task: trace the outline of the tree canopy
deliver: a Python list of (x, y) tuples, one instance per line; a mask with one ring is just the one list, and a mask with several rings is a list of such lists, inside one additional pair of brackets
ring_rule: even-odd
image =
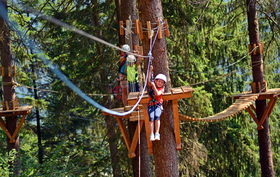
[[(33, 105), (34, 109), (28, 117), (19, 133), (21, 149), (22, 175), (27, 176), (53, 175), (60, 176), (111, 176), (113, 165), (110, 160), (109, 140), (107, 134), (106, 123), (101, 111), (85, 101), (69, 88), (41, 62), (38, 54), (31, 50), (31, 44), (41, 50), (70, 80), (99, 104), (105, 105), (104, 96), (110, 95), (110, 90), (117, 85), (119, 51), (51, 23), (25, 10), (24, 5), (62, 21), (86, 32), (118, 46), (119, 41), (117, 11), (115, 1), (108, 0), (100, 1), (65, 0), (47, 1), (36, 0), (28, 1), (8, 1), (9, 18), (17, 22), (23, 30), (25, 35), (30, 37), (32, 43), (28, 43), (15, 31), (11, 31), (12, 49), (14, 63), (17, 69), (16, 81), (22, 86), (16, 88), (16, 95), (21, 105)], [(190, 99), (179, 100), (179, 112), (192, 117), (206, 117), (222, 111), (228, 107), (234, 102), (232, 95), (245, 91), (249, 91), (252, 80), (252, 66), (248, 50), (249, 45), (246, 3), (240, 0), (230, 1), (206, 0), (202, 1), (162, 0), (164, 18), (168, 21), (170, 36), (166, 38), (171, 82), (172, 87), (190, 85), (195, 91)], [(188, 122), (181, 122), (180, 128), (182, 144), (182, 149), (178, 154), (180, 176), (261, 176), (256, 124), (247, 112), (244, 111), (232, 118), (214, 123)], [(261, 41), (264, 45), (263, 62), (265, 79), (268, 84), (268, 88), (279, 88), (279, 61), (280, 3), (276, 1), (258, 1), (258, 16)], [(127, 149), (119, 128), (115, 126), (116, 134), (113, 138), (118, 148), (118, 156), (119, 176), (132, 176), (131, 160), (127, 155)], [(274, 164), (280, 164), (280, 144), (279, 103), (277, 103), (269, 120)], [(6, 150), (6, 136), (4, 131), (0, 131), (0, 176), (9, 176), (8, 159), (13, 158), (13, 154), (7, 155)], [(39, 109), (42, 136), (44, 164), (38, 164), (37, 151), (38, 151), (35, 108)], [(275, 177), (280, 174), (280, 169), (279, 165), (274, 165)], [(39, 99), (34, 99), (34, 90), (36, 86)], [(115, 106), (113, 101), (110, 104), (111, 108)], [(108, 97), (113, 100), (113, 96)]]

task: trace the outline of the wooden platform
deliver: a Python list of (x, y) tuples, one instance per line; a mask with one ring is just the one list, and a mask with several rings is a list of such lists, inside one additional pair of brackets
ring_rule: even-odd
[[(195, 91), (189, 86), (182, 86), (184, 87), (179, 87), (173, 88), (172, 87), (171, 92), (164, 93), (163, 95), (163, 99), (164, 101), (173, 100), (181, 99), (185, 98), (189, 98), (191, 97), (191, 93)], [(128, 105), (133, 105), (137, 102), (139, 97), (141, 96), (139, 92), (130, 92), (128, 96)], [(140, 104), (145, 104), (149, 103), (149, 96), (147, 92), (145, 92), (142, 99), (141, 98)]]
[[(178, 99), (189, 98), (191, 97), (191, 93), (195, 91), (189, 86), (184, 86), (182, 87), (171, 88), (171, 92), (164, 93), (163, 96), (163, 101), (172, 101), (173, 109), (174, 127), (174, 131), (176, 144), (176, 148), (177, 150), (181, 150), (180, 129), (179, 121), (178, 106)], [(149, 126), (149, 117), (148, 112), (146, 108), (148, 103), (149, 103), (149, 96), (147, 92), (145, 92), (140, 102), (143, 106), (144, 122), (145, 122), (146, 134), (147, 138), (148, 150), (149, 154), (153, 153), (152, 143), (149, 139), (151, 132)], [(128, 96), (128, 105), (133, 105), (137, 103), (139, 97), (141, 96), (139, 92), (130, 92)]]
[[(113, 115), (102, 111), (102, 114), (105, 115), (109, 115), (113, 116), (117, 118), (121, 118), (128, 119), (131, 121), (138, 121), (138, 111), (136, 110), (135, 109), (132, 113), (124, 116)], [(115, 111), (121, 113), (131, 110), (133, 106), (128, 106), (124, 107), (111, 109), (113, 111)], [(143, 107), (142, 105), (139, 105), (140, 111), (140, 120), (144, 120), (143, 109), (142, 111)]]
[[(3, 108), (0, 109), (0, 124), (1, 128), (5, 131), (6, 135), (10, 138), (10, 143), (15, 143), (15, 141), (14, 139), (22, 125), (27, 115), (31, 112), (32, 106), (22, 106), (24, 107), (19, 107), (14, 110), (3, 110)], [(17, 116), (21, 115), (22, 115), (22, 118), (21, 118), (19, 123), (17, 127), (12, 136), (11, 135), (7, 129), (6, 130), (6, 125), (2, 117), (8, 117)]]
[[(149, 102), (149, 96), (147, 92), (145, 92), (140, 102), (140, 120), (134, 134), (132, 143), (129, 138), (122, 119), (128, 119), (131, 121), (138, 121), (138, 111), (133, 111), (132, 113), (125, 116), (120, 116), (109, 114), (103, 111), (103, 115), (110, 115), (116, 117), (124, 138), (127, 147), (129, 152), (129, 158), (135, 158), (135, 151), (137, 143), (139, 136), (138, 131), (139, 133), (138, 127), (140, 127), (140, 132), (145, 121), (147, 141), (148, 145), (148, 150), (149, 154), (153, 153), (152, 143), (149, 138), (150, 134), (149, 121), (149, 117), (147, 109), (147, 105)], [(180, 133), (179, 120), (178, 107), (178, 103), (177, 99), (187, 98), (191, 98), (191, 93), (195, 91), (192, 88), (188, 86), (181, 87), (173, 88), (172, 87), (171, 92), (163, 94), (163, 100), (165, 101), (172, 100), (173, 106), (174, 128), (175, 137), (176, 145), (176, 149), (179, 150), (181, 149)], [(124, 108), (118, 108), (112, 109), (113, 111), (122, 112), (130, 110), (137, 102), (139, 97), (141, 96), (139, 92), (131, 92), (128, 96), (128, 106)]]
[(256, 93), (252, 93), (251, 91), (249, 92), (244, 92), (233, 96), (234, 99), (240, 99), (238, 98), (249, 94), (252, 95), (257, 95), (259, 96), (258, 100), (270, 99), (277, 96), (277, 98), (280, 94), (280, 88), (276, 88), (272, 89), (267, 89), (267, 91), (266, 92)]

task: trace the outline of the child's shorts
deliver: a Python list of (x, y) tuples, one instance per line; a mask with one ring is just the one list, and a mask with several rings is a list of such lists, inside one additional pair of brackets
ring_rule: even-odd
[(160, 116), (161, 116), (163, 108), (162, 105), (156, 104), (154, 105), (152, 105), (148, 107), (149, 121), (151, 121), (160, 120)]
[(128, 87), (128, 83), (126, 79), (126, 75), (125, 75), (121, 73), (120, 73), (119, 77), (120, 85), (122, 88), (127, 88)]

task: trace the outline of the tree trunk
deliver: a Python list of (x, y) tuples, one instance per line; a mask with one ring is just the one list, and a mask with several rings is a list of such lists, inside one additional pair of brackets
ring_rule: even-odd
[[(134, 177), (139, 177), (139, 174), (141, 175), (140, 176), (147, 177), (152, 176), (151, 164), (150, 160), (150, 156), (148, 153), (146, 135), (145, 126), (144, 124), (140, 133), (140, 167), (139, 165), (139, 144), (137, 147), (135, 151), (136, 157), (132, 159), (133, 165), (133, 171)], [(127, 20), (129, 20), (129, 15), (131, 18), (132, 24), (136, 18), (137, 20), (136, 0), (122, 0), (121, 3), (121, 20), (125, 22)], [(129, 125), (129, 129), (130, 139), (132, 140), (134, 134), (137, 127), (137, 122), (130, 122)], [(131, 40), (131, 51), (133, 51), (133, 46), (135, 45), (139, 45), (139, 35), (134, 33), (133, 33), (130, 40)], [(141, 76), (141, 66), (138, 66), (138, 72), (140, 69), (139, 76), (139, 84), (141, 88), (142, 77)], [(140, 173), (139, 172), (139, 166), (140, 168)]]
[[(39, 110), (40, 109), (36, 108), (36, 114), (37, 128), (38, 144), (38, 154), (39, 164), (42, 164), (43, 162), (43, 152), (42, 147), (41, 136), (40, 121), (40, 117)], [(33, 79), (34, 92), (34, 96), (35, 100), (39, 101), (38, 100), (37, 90), (36, 87), (37, 87), (35, 79)], [(34, 67), (36, 66), (32, 65), (32, 73), (35, 74)]]
[[(117, 148), (117, 146), (114, 140), (116, 134), (115, 131), (115, 118), (111, 116), (106, 116), (105, 120), (108, 134), (110, 152), (111, 156), (111, 160), (113, 172), (114, 177), (118, 177), (120, 172), (118, 164), (117, 153), (118, 153)], [(108, 83), (108, 79), (106, 71), (108, 70), (107, 67), (106, 62), (107, 58), (105, 57), (104, 56), (104, 48), (102, 51), (101, 46), (98, 42), (97, 45), (97, 54), (102, 56), (99, 61), (100, 63), (104, 63), (100, 71), (100, 75), (102, 83)], [(93, 6), (92, 13), (93, 26), (99, 27), (96, 29), (100, 29), (99, 17), (98, 8), (98, 2), (97, 0), (93, 0), (91, 1)], [(103, 99), (104, 106), (110, 108), (111, 104), (111, 100), (109, 96), (104, 96)], [(95, 35), (100, 38), (102, 38), (102, 31), (100, 30), (98, 31), (97, 31)], [(109, 87), (104, 88), (103, 91), (104, 92), (105, 89), (105, 93), (109, 93), (110, 88)]]
[[(13, 65), (11, 46), (10, 32), (8, 24), (0, 17), (0, 36), (1, 34), (0, 40), (1, 38), (0, 43), (1, 57), (2, 67), (6, 68), (10, 67), (10, 69)], [(14, 168), (14, 172), (16, 176), (20, 174), (19, 164), (20, 166), (20, 152), (19, 154), (20, 147), (19, 142), (19, 138), (18, 133), (15, 138), (15, 143), (9, 143), (10, 140), (7, 136), (7, 142), (8, 152), (9, 152), (13, 149), (14, 149), (18, 152), (16, 160), (13, 162), (11, 162), (11, 164)], [(4, 99), (4, 101), (9, 101), (9, 109), (13, 108), (11, 101), (16, 99), (15, 90), (13, 86), (11, 85), (3, 85)], [(14, 117), (6, 117), (6, 127), (10, 134), (12, 135), (16, 129), (17, 125), (17, 116), (12, 116)], [(9, 78), (8, 73), (5, 73), (5, 76), (2, 76), (3, 83), (6, 82), (14, 82), (14, 76), (11, 74)], [(3, 6), (4, 4), (5, 8), (6, 10), (7, 8), (7, 1), (5, 0), (1, 0)], [(7, 13), (3, 15), (5, 15), (5, 19), (9, 20), (8, 19), (8, 15)], [(6, 107), (2, 108), (6, 110)]]
[[(175, 139), (174, 134), (174, 123), (172, 105), (172, 101), (165, 101), (163, 104), (164, 110), (160, 118), (161, 122), (160, 131), (161, 136), (161, 140), (153, 142), (153, 149), (155, 164), (155, 175), (159, 177), (166, 176), (170, 176), (174, 177), (179, 176), (178, 167), (178, 159), (177, 155)], [(168, 80), (165, 86), (165, 92), (169, 92), (171, 88), (170, 78), (169, 73), (168, 60), (166, 48), (166, 40), (163, 32), (163, 39), (157, 39), (154, 46), (152, 50), (152, 54), (154, 58), (152, 62), (154, 69), (154, 76), (160, 73), (166, 74)], [(160, 0), (155, 0), (156, 4), (151, 0), (139, 0), (139, 12), (140, 20), (145, 28), (146, 22), (150, 21), (152, 25), (152, 29), (156, 27), (155, 23), (157, 23), (157, 20), (162, 20), (163, 18), (162, 6)], [(144, 32), (143, 47), (144, 55), (147, 55), (150, 50), (150, 42), (146, 32)], [(147, 60), (145, 60), (145, 72), (147, 69)]]
[[(258, 131), (259, 148), (262, 176), (274, 176), (273, 167), (273, 163), (271, 150), (271, 146), (269, 126), (269, 122), (266, 116), (266, 119), (263, 124), (263, 129)], [(259, 30), (258, 20), (257, 17), (256, 0), (247, 0), (247, 6), (248, 24), (250, 44), (256, 44), (260, 43)], [(263, 74), (262, 55), (257, 53), (256, 55), (252, 54), (251, 57), (253, 68), (252, 67), (253, 77), (253, 82), (259, 82), (263, 85), (264, 78)], [(257, 100), (256, 103), (256, 112), (259, 122), (266, 109), (266, 100)]]

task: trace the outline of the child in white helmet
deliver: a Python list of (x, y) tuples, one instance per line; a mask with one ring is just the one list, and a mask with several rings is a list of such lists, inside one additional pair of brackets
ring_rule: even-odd
[(139, 60), (137, 61), (134, 55), (128, 55), (127, 60), (128, 61), (127, 68), (127, 77), (129, 88), (129, 92), (140, 92), (138, 77), (137, 65), (138, 67), (141, 63), (141, 60)]
[[(163, 100), (162, 95), (163, 97), (164, 90), (164, 86), (167, 80), (165, 75), (163, 74), (158, 74), (155, 78), (154, 82), (151, 81), (151, 76), (153, 68), (153, 66), (150, 66), (148, 77), (149, 95), (149, 102), (148, 107), (149, 121), (150, 131), (151, 129), (150, 141), (160, 140), (160, 136), (159, 132), (160, 126), (160, 116), (162, 112), (163, 108), (162, 106)], [(155, 127), (155, 135), (154, 132), (154, 125)]]
[(120, 65), (119, 66), (119, 73), (120, 71), (119, 77), (120, 85), (122, 89), (122, 101), (125, 107), (126, 105), (127, 107), (127, 89), (128, 85), (127, 78), (127, 56), (129, 56), (125, 53), (130, 51), (130, 49), (129, 45), (126, 44), (122, 46), (122, 49), (126, 51), (127, 52), (122, 53), (119, 60)]

